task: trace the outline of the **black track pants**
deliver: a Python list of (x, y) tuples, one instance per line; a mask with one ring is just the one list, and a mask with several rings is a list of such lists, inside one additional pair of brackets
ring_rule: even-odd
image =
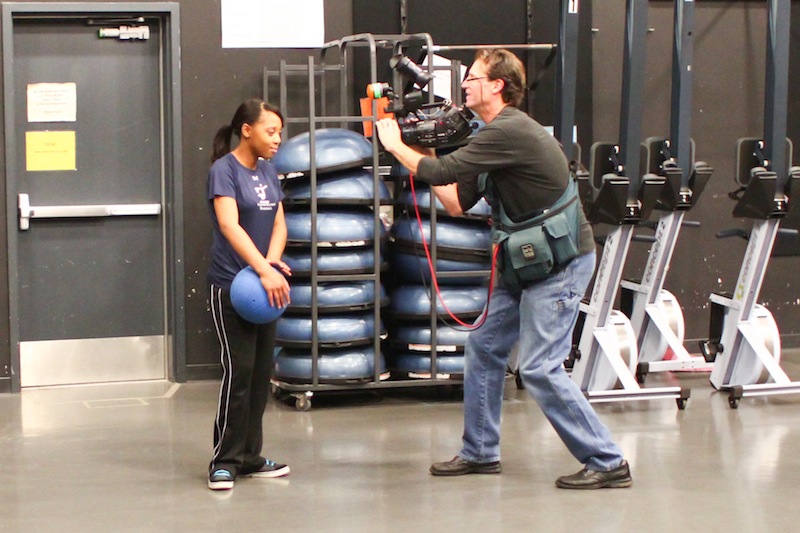
[(276, 322), (262, 325), (253, 324), (238, 316), (231, 303), (229, 291), (211, 284), (210, 291), (211, 311), (220, 345), (220, 352), (223, 374), (220, 388), (218, 409), (214, 429), (214, 448), (209, 470), (228, 469), (235, 476), (244, 471), (251, 471), (261, 467), (264, 461), (260, 454), (263, 442), (262, 419), (271, 389), (270, 380), (275, 342)]

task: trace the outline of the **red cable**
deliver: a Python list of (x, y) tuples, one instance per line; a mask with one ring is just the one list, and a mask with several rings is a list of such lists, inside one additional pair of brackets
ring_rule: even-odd
[(429, 268), (436, 295), (447, 313), (453, 320), (461, 326), (471, 330), (477, 329), (485, 322), (492, 293), (494, 283), (496, 259), (499, 247), (495, 247), (492, 255), (491, 270), (486, 305), (479, 320), (473, 324), (465, 323), (453, 314), (448, 307), (441, 294), (438, 282), (435, 273), (435, 267), (432, 261), (429, 249), (425, 238), (423, 226), (416, 195), (413, 174), (409, 174), (409, 179), (411, 188), (413, 204), (422, 242)]

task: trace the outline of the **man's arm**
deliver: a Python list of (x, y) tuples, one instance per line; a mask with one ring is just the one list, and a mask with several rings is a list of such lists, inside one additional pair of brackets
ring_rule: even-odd
[(447, 212), (451, 216), (459, 216), (463, 215), (463, 210), (460, 203), (458, 193), (458, 186), (457, 182), (452, 184), (439, 186), (433, 186), (432, 189), (436, 196), (442, 204)]

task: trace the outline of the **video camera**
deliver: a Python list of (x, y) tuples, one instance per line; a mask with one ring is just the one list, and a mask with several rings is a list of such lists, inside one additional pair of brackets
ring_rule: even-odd
[(424, 103), (425, 97), (423, 90), (433, 78), (406, 56), (398, 54), (392, 57), (389, 62), (390, 67), (411, 80), (419, 89), (399, 94), (387, 83), (372, 83), (367, 86), (366, 92), (369, 99), (379, 99), (386, 97), (392, 103), (383, 110), (394, 115), (400, 127), (402, 140), (405, 144), (426, 147), (437, 147), (461, 143), (472, 133), (473, 128), (470, 122), (472, 115), (467, 109), (455, 107), (449, 100), (433, 103)]

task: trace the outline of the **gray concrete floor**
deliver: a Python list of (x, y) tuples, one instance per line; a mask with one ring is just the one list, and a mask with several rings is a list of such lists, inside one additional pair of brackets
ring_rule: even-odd
[[(554, 479), (580, 469), (531, 400), (509, 382), (504, 409), (501, 475), (434, 478), (427, 473), (430, 462), (450, 459), (458, 449), (463, 420), (458, 388), (391, 389), (377, 393), (316, 396), (312, 410), (300, 413), (286, 403), (272, 402), (266, 413), (265, 453), (271, 458), (291, 464), (291, 476), (276, 480), (240, 479), (232, 491), (214, 492), (205, 487), (218, 383), (200, 382), (179, 385), (163, 382), (30, 390), (0, 396), (0, 448), (4, 457), (0, 488), (0, 530), (10, 532), (144, 531), (401, 532), (413, 531), (472, 532), (769, 531), (797, 531), (800, 525), (796, 488), (800, 475), (800, 394), (743, 399), (737, 411), (729, 408), (726, 394), (712, 391), (705, 372), (651, 375), (647, 386), (678, 384), (692, 388), (692, 398), (683, 412), (670, 399), (596, 405), (632, 465), (634, 485), (631, 489), (578, 492), (556, 489)], [(800, 359), (797, 354), (783, 364), (792, 377), (797, 377)]]

